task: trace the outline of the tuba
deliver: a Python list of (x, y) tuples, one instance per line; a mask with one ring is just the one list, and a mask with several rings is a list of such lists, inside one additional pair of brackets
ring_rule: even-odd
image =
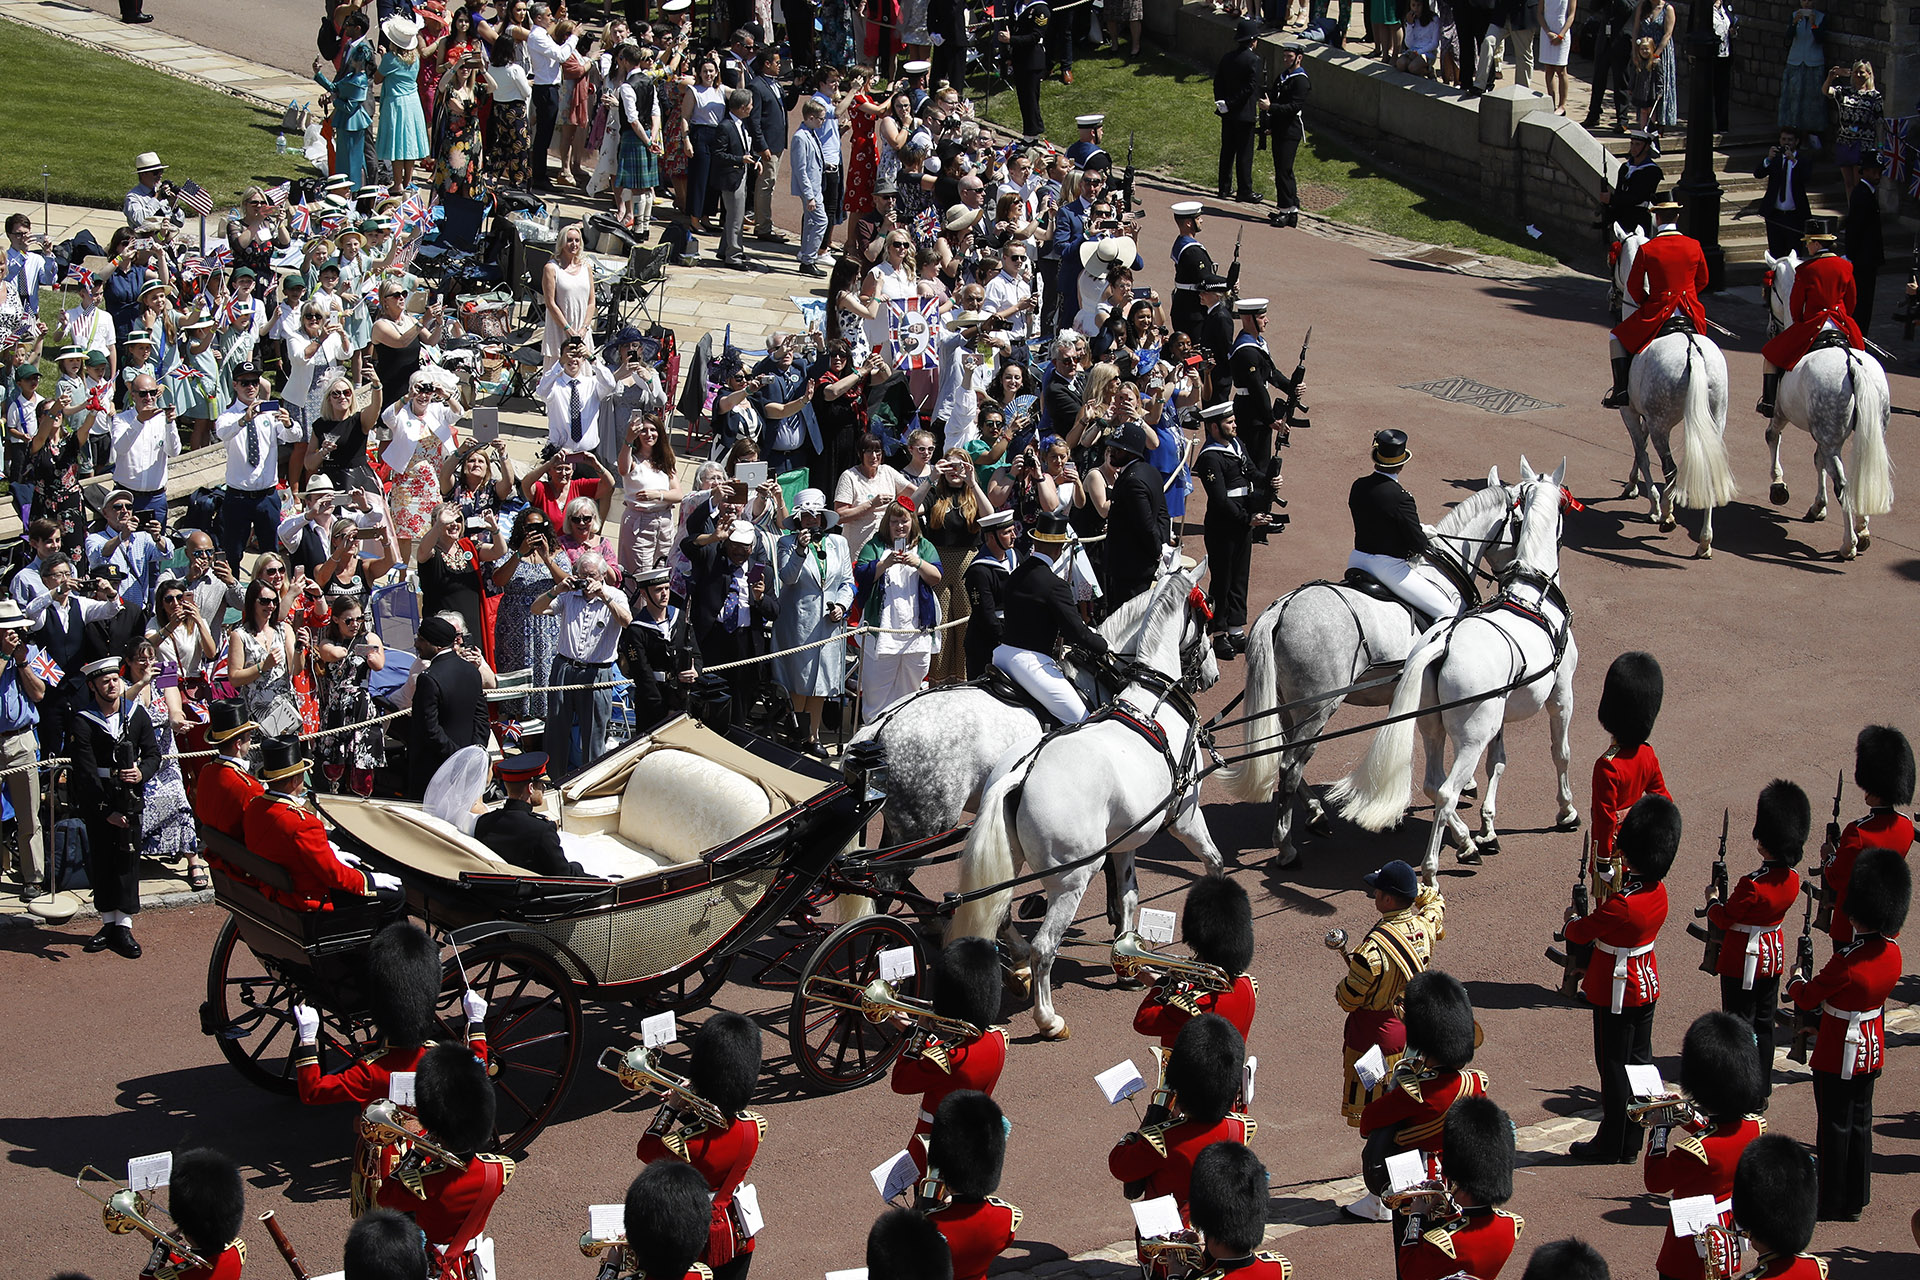
[[(138, 1232), (154, 1245), (147, 1271), (157, 1280), (173, 1280), (184, 1271), (208, 1269), (214, 1264), (201, 1256), (179, 1233), (166, 1230), (155, 1218), (157, 1207), (142, 1194), (123, 1185), (90, 1164), (75, 1179), (75, 1186), (102, 1206), (101, 1217), (107, 1232), (118, 1235)], [(88, 1186), (90, 1180), (116, 1185), (115, 1190), (104, 1197)]]
[(1204, 1012), (1192, 998), (1194, 992), (1217, 994), (1231, 990), (1234, 978), (1219, 966), (1193, 959), (1169, 956), (1149, 948), (1137, 933), (1129, 932), (1118, 936), (1112, 944), (1111, 963), (1115, 972), (1126, 978), (1138, 979), (1148, 971), (1164, 975), (1165, 997), (1167, 1003), (1194, 1017)]
[[(605, 1047), (596, 1064), (603, 1071), (613, 1076), (629, 1089), (639, 1093), (658, 1093), (671, 1109), (695, 1116), (707, 1129), (726, 1130), (731, 1121), (720, 1109), (697, 1093), (688, 1080), (658, 1065), (652, 1049), (636, 1045), (623, 1052), (612, 1046)], [(663, 1109), (662, 1118), (668, 1118), (669, 1113)]]
[(870, 1023), (879, 1024), (900, 1016), (916, 1024), (902, 1056), (924, 1057), (945, 1071), (950, 1069), (945, 1049), (940, 1041), (969, 1042), (980, 1037), (984, 1031), (968, 1022), (934, 1013), (930, 1004), (898, 995), (887, 981), (877, 979), (865, 985), (817, 975), (808, 981), (807, 995), (829, 1006), (860, 1012)]

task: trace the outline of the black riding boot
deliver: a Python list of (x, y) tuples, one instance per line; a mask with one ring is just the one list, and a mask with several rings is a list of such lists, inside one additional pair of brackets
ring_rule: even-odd
[(1603, 398), (1602, 407), (1619, 408), (1629, 404), (1629, 390), (1628, 385), (1632, 356), (1617, 356), (1611, 358), (1613, 385), (1609, 393)]
[(1775, 399), (1781, 374), (1776, 373), (1764, 373), (1762, 395), (1756, 406), (1755, 412), (1770, 419), (1775, 413)]

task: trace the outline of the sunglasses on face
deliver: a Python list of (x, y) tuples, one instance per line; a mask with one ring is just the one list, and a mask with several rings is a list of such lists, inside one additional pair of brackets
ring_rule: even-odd
[(284, 576), (286, 572), (284, 567), (274, 566), (261, 571), (261, 576)]
[(189, 549), (189, 556), (195, 558), (209, 558), (214, 555), (214, 551), (211, 547), (206, 549)]
[(133, 394), (138, 397), (149, 398), (158, 397), (160, 393), (158, 389), (145, 389), (135, 388)]
[(255, 387), (260, 385), (260, 378), (240, 378), (235, 380), (235, 387)]
[(257, 599), (257, 604), (262, 605), (272, 605), (277, 603), (280, 598), (276, 595), (270, 595), (262, 594)]
[(595, 517), (589, 516), (574, 516), (569, 518), (569, 523), (585, 525), (593, 523)]

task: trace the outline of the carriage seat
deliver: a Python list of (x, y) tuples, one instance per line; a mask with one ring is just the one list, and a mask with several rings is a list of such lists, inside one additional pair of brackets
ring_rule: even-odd
[(561, 817), (561, 839), (566, 855), (594, 875), (632, 876), (697, 860), (706, 851), (732, 841), (766, 822), (774, 812), (773, 800), (761, 784), (690, 751), (663, 746), (647, 752), (633, 767), (620, 795), (590, 797), (564, 806)]
[(1398, 597), (1381, 581), (1367, 570), (1356, 567), (1348, 567), (1344, 574), (1343, 585), (1375, 599), (1402, 607), (1413, 617), (1416, 631), (1423, 631), (1432, 626), (1435, 619)]

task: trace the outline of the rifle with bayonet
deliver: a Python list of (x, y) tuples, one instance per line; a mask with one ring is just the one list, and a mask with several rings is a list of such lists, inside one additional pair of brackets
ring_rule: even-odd
[(1312, 424), (1304, 415), (1308, 407), (1303, 399), (1308, 351), (1310, 346), (1312, 326), (1306, 332), (1295, 370), (1287, 381), (1285, 404), (1277, 419), (1276, 448), (1286, 446), (1288, 433), (1295, 427), (1310, 428)]
[[(1563, 974), (1560, 985), (1561, 995), (1576, 1000), (1591, 954), (1591, 944), (1568, 944), (1564, 952), (1551, 946), (1545, 952), (1545, 957), (1562, 966)], [(1571, 918), (1584, 918), (1591, 910), (1588, 883), (1591, 837), (1590, 830), (1584, 837), (1575, 881), (1571, 890), (1569, 912)], [(1555, 941), (1565, 942), (1564, 928), (1553, 935)]]
[(1243, 227), (1237, 234), (1232, 259), (1226, 276), (1227, 284), (1227, 296), (1230, 304), (1237, 299), (1237, 287), (1241, 269), (1241, 243), (1244, 232)]
[[(1817, 1034), (1822, 1013), (1817, 1007), (1810, 1010), (1796, 1010), (1793, 1033), (1787, 1059), (1795, 1063), (1805, 1063)], [(1811, 936), (1815, 890), (1812, 883), (1803, 886), (1807, 896), (1802, 929), (1798, 938), (1795, 971), (1798, 981), (1810, 981), (1814, 973), (1814, 952)]]
[(1836, 856), (1842, 833), (1839, 818), (1844, 789), (1844, 768), (1837, 772), (1835, 793), (1823, 851), (1821, 883), (1818, 893), (1819, 910), (1813, 921), (1813, 927), (1830, 934), (1837, 889), (1826, 873), (1827, 862)]
[(1136, 207), (1135, 196), (1135, 186), (1136, 170), (1134, 157), (1135, 135), (1130, 130), (1126, 162), (1121, 183), (1121, 212), (1123, 218), (1132, 213)]
[(1725, 935), (1724, 927), (1711, 921), (1711, 908), (1717, 904), (1724, 904), (1729, 894), (1729, 888), (1726, 858), (1730, 816), (1730, 810), (1723, 810), (1723, 821), (1718, 850), (1712, 870), (1707, 896), (1707, 905), (1694, 911), (1695, 919), (1707, 919), (1706, 927), (1690, 923), (1687, 927), (1688, 934), (1704, 942), (1704, 952), (1700, 968), (1703, 973), (1716, 973)]

